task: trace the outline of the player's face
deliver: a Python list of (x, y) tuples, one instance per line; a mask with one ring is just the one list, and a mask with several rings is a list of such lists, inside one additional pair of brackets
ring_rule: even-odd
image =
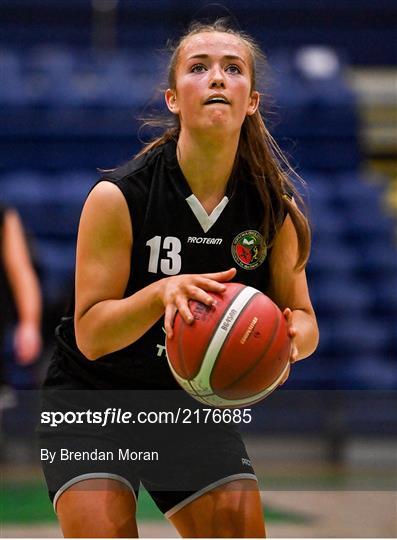
[(179, 54), (176, 72), (176, 89), (167, 90), (166, 95), (167, 105), (173, 113), (179, 115), (182, 129), (186, 129), (199, 133), (229, 134), (240, 131), (243, 122), (246, 116), (254, 114), (259, 104), (259, 93), (251, 90), (251, 68), (250, 53), (246, 44), (235, 35), (219, 32), (207, 32), (194, 35), (186, 40)]

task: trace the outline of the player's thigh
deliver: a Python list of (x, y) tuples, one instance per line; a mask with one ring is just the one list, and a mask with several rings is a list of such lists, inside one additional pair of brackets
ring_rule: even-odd
[(227, 483), (205, 493), (182, 508), (169, 518), (182, 537), (222, 537), (229, 538), (238, 537), (265, 538), (265, 525), (259, 489), (256, 480), (242, 479)]
[(138, 533), (135, 519), (136, 509), (136, 501), (133, 492), (121, 482), (111, 479), (88, 479), (74, 484), (62, 493), (58, 499), (56, 506), (56, 511), (64, 536), (70, 538), (86, 538), (99, 537), (117, 538), (138, 537)]

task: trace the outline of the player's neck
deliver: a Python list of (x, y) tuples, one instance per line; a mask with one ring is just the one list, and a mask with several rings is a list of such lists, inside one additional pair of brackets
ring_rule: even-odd
[(236, 153), (238, 145), (238, 137), (229, 138), (229, 140), (224, 137), (218, 137), (216, 141), (208, 139), (206, 140), (195, 138), (182, 130), (178, 142), (177, 155), (179, 164), (185, 177), (193, 192), (200, 201), (210, 198), (217, 198), (221, 199), (224, 195), (227, 183), (233, 168)]

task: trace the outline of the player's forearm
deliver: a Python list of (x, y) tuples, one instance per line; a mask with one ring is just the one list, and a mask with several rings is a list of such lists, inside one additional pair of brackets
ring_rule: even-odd
[(42, 302), (39, 282), (31, 262), (29, 251), (21, 221), (17, 213), (12, 210), (8, 210), (5, 217), (4, 226), (4, 236), (1, 256), (2, 256), (7, 277), (12, 293), (20, 323), (32, 325), (39, 327), (41, 322)]
[(19, 267), (10, 271), (8, 276), (15, 304), (19, 322), (23, 324), (30, 324), (38, 327), (39, 329), (41, 323), (42, 301), (38, 280), (34, 273), (33, 269), (27, 268), (23, 269)]
[(163, 280), (160, 280), (123, 299), (102, 301), (96, 304), (80, 317), (75, 316), (76, 341), (80, 350), (88, 359), (93, 360), (126, 347), (137, 340), (155, 324), (164, 313), (164, 307), (160, 297), (160, 292)]
[(304, 310), (299, 309), (293, 310), (292, 314), (293, 326), (297, 329), (297, 334), (295, 340), (298, 351), (298, 360), (304, 359), (312, 354), (316, 350), (319, 340), (319, 331), (315, 315)]

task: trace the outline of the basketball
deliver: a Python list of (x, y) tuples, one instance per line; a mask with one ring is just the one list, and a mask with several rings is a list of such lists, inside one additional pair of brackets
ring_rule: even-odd
[(173, 338), (166, 340), (166, 349), (169, 366), (174, 376), (183, 389), (200, 402), (217, 407), (238, 407), (250, 405), (263, 399), (276, 389), (289, 365), (291, 345), (286, 321), (280, 310), (272, 300), (256, 289), (237, 283), (227, 283), (224, 294), (211, 293), (217, 302), (215, 306), (209, 307), (199, 302), (190, 301), (189, 306), (195, 321), (190, 325), (186, 324), (178, 313), (175, 318)]

